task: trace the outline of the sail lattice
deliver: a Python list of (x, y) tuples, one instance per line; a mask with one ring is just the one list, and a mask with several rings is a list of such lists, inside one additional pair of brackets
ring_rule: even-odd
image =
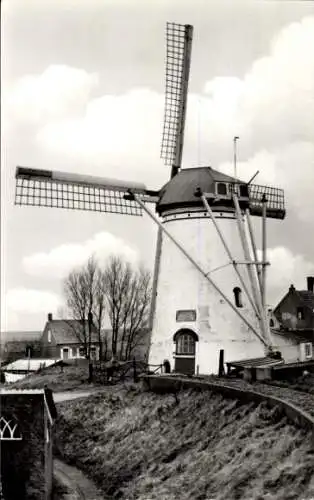
[(165, 106), (164, 117), (164, 122), (161, 151), (161, 157), (167, 165), (181, 165), (186, 106), (189, 74), (192, 36), (193, 30), (192, 26), (173, 23), (167, 23), (166, 33), (167, 41), (166, 70)]
[(128, 192), (124, 189), (109, 189), (105, 187), (97, 186), (85, 186), (73, 183), (63, 182), (58, 182), (49, 180), (38, 180), (23, 178), (16, 178), (15, 205), (23, 205), (69, 209), (112, 213), (138, 216), (142, 216), (142, 209), (135, 201), (123, 198)]

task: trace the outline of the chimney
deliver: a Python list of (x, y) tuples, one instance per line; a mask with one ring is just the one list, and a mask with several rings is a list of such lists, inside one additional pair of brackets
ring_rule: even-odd
[(291, 284), (289, 288), (289, 292), (294, 292), (295, 290), (295, 288), (293, 284)]
[(52, 313), (48, 313), (48, 321), (52, 321), (53, 320), (53, 316)]
[(312, 275), (311, 277), (307, 277), (307, 290), (313, 292), (314, 292), (314, 278)]

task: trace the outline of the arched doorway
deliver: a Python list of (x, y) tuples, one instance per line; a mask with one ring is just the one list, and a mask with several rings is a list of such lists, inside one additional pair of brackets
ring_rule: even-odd
[(185, 374), (191, 375), (195, 374), (195, 345), (198, 340), (197, 334), (193, 331), (189, 329), (180, 329), (174, 334), (173, 340), (175, 343), (175, 362), (174, 371)]

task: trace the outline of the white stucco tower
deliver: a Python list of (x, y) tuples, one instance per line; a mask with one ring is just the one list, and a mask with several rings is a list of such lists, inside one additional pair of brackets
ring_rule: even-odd
[[(237, 192), (241, 214), (249, 208), (251, 215), (261, 215), (261, 204), (253, 203), (249, 196), (249, 185), (207, 167), (182, 170), (167, 183), (161, 191), (157, 211), (162, 219), (163, 226), (213, 280), (225, 297), (219, 292), (180, 250), (166, 234), (160, 232), (157, 248), (154, 289), (155, 301), (149, 363), (160, 364), (168, 359), (172, 370), (188, 373), (218, 373), (219, 353), (223, 348), (225, 361), (231, 361), (264, 356), (266, 347), (247, 324), (228, 303), (227, 298), (258, 332), (260, 323), (252, 303), (244, 292), (243, 284), (253, 297), (254, 294), (246, 267), (233, 198), (233, 192)], [(196, 195), (197, 189), (206, 194), (206, 198), (223, 237), (232, 254), (242, 277), (242, 282), (229, 259), (220, 236), (200, 197)], [(279, 212), (268, 206), (268, 216), (278, 216)]]

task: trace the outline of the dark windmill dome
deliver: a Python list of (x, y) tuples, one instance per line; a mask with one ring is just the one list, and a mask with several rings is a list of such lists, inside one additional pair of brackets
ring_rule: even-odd
[(157, 212), (160, 214), (170, 211), (182, 212), (187, 211), (204, 211), (204, 206), (202, 201), (197, 194), (197, 190), (199, 190), (214, 201), (213, 210), (220, 210), (225, 209), (228, 211), (232, 211), (232, 193), (236, 185), (241, 191), (242, 197), (248, 204), (248, 192), (247, 185), (243, 182), (239, 181), (232, 177), (208, 167), (200, 167), (198, 168), (183, 169), (166, 184), (163, 187), (160, 192), (160, 200), (157, 206)]

